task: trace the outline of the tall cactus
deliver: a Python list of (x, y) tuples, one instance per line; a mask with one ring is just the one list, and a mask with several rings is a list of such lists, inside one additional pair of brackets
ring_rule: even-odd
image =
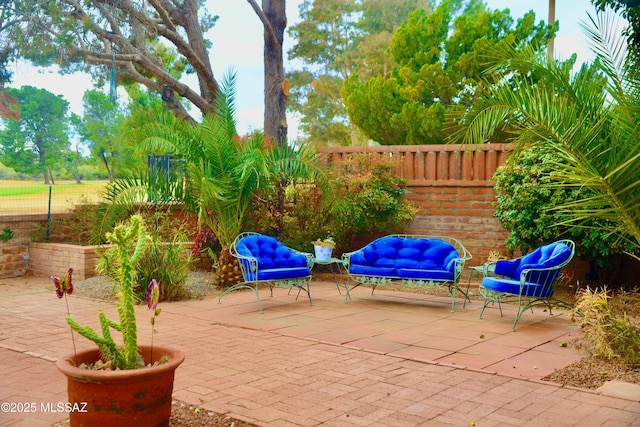
[[(101, 326), (102, 336), (89, 326), (81, 326), (69, 316), (66, 319), (71, 328), (83, 336), (95, 342), (105, 359), (111, 362), (113, 367), (119, 369), (132, 369), (141, 367), (145, 364), (138, 353), (137, 342), (137, 331), (133, 287), (136, 277), (134, 266), (138, 260), (149, 237), (141, 216), (134, 214), (127, 223), (116, 226), (112, 232), (106, 235), (108, 241), (116, 246), (117, 258), (109, 268), (115, 268), (118, 281), (118, 299), (116, 305), (119, 318), (119, 323), (108, 318), (101, 309), (99, 313), (99, 319)], [(116, 344), (111, 335), (110, 328), (119, 331), (122, 335), (123, 344), (121, 348)]]

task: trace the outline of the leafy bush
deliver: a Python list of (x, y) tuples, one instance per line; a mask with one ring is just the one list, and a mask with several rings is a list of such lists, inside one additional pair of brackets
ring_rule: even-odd
[(416, 210), (404, 198), (406, 181), (397, 176), (393, 171), (394, 166), (391, 161), (364, 155), (355, 155), (348, 161), (340, 164), (338, 170), (340, 181), (344, 185), (339, 190), (335, 199), (331, 204), (332, 228), (331, 232), (338, 241), (347, 241), (352, 238), (372, 233), (399, 231), (415, 218)]
[(101, 180), (108, 179), (108, 175), (104, 167), (99, 166), (91, 164), (83, 164), (78, 167), (77, 172), (81, 179), (86, 180)]
[[(189, 238), (182, 219), (170, 217), (166, 212), (156, 212), (145, 219), (149, 240), (135, 266), (134, 294), (142, 301), (146, 293), (147, 286), (153, 278), (158, 284), (160, 292), (160, 301), (170, 301), (178, 299), (184, 296), (186, 280), (189, 274), (192, 258), (187, 247)], [(98, 262), (96, 269), (99, 274), (105, 274), (115, 279), (112, 275), (112, 271), (117, 271), (117, 251), (112, 248), (104, 252)]]
[(602, 222), (591, 221), (578, 227), (570, 223), (571, 216), (553, 209), (554, 207), (575, 200), (583, 200), (589, 196), (588, 189), (564, 186), (559, 183), (551, 188), (545, 184), (554, 183), (554, 169), (559, 159), (553, 153), (536, 150), (525, 150), (517, 157), (510, 157), (507, 163), (499, 168), (495, 174), (496, 208), (495, 217), (499, 219), (501, 226), (510, 232), (505, 245), (511, 250), (519, 249), (525, 252), (543, 243), (562, 238), (570, 238), (577, 242), (577, 254), (590, 259), (594, 259), (600, 268), (607, 268), (612, 255), (624, 253), (632, 248), (606, 232)]
[(334, 165), (331, 179), (327, 188), (320, 188), (313, 184), (298, 184), (288, 187), (286, 192), (288, 199), (287, 209), (278, 210), (275, 190), (262, 192), (254, 199), (251, 229), (277, 236), (288, 245), (299, 250), (309, 251), (313, 240), (329, 236), (333, 237), (339, 249), (346, 250), (353, 239), (369, 234), (400, 231), (415, 218), (416, 211), (411, 204), (404, 199), (406, 182), (393, 173), (393, 165), (388, 161), (361, 155), (356, 155), (348, 160)]
[(635, 366), (640, 365), (640, 328), (631, 324), (625, 312), (621, 317), (614, 315), (608, 302), (610, 297), (607, 290), (594, 290), (587, 288), (582, 290), (572, 314), (572, 318), (578, 320), (583, 332), (583, 337), (578, 346), (595, 356), (607, 359), (617, 358), (630, 365)]

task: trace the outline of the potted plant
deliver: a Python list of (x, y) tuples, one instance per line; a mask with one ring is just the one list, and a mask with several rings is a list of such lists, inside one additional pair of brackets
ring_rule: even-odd
[[(67, 377), (70, 414), (70, 425), (107, 425), (130, 426), (149, 425), (153, 426), (168, 425), (170, 417), (174, 375), (176, 369), (184, 361), (184, 354), (179, 350), (168, 347), (153, 346), (153, 336), (156, 318), (160, 313), (157, 304), (159, 293), (158, 285), (153, 279), (148, 287), (147, 298), (148, 307), (154, 311), (151, 318), (152, 337), (151, 346), (138, 345), (134, 294), (135, 272), (134, 268), (149, 237), (142, 219), (139, 215), (133, 215), (127, 223), (116, 226), (112, 233), (107, 234), (108, 240), (114, 245), (118, 255), (109, 267), (115, 270), (118, 281), (118, 299), (116, 303), (119, 321), (110, 320), (103, 311), (98, 311), (102, 336), (89, 326), (81, 326), (69, 315), (65, 318), (72, 330), (93, 341), (98, 348), (74, 352), (57, 360), (57, 367)], [(73, 291), (71, 268), (63, 280), (53, 277), (59, 298)], [(122, 337), (122, 345), (117, 344), (111, 335), (111, 329), (119, 331)]]
[(318, 239), (312, 242), (314, 246), (315, 255), (316, 261), (329, 261), (331, 258), (332, 252), (335, 247), (335, 243), (332, 237), (328, 237), (324, 239)]

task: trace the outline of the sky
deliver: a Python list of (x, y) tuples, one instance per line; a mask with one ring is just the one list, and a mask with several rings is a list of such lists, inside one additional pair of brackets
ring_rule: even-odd
[[(210, 13), (221, 16), (218, 23), (207, 35), (213, 44), (210, 56), (216, 78), (220, 80), (227, 71), (234, 70), (237, 74), (236, 98), (238, 130), (240, 135), (263, 127), (264, 84), (263, 69), (263, 26), (247, 1), (233, 0), (207, 0), (206, 4)], [(24, 63), (18, 63), (13, 66), (14, 80), (10, 87), (18, 87), (29, 85), (46, 89), (55, 94), (62, 95), (70, 104), (70, 110), (81, 115), (83, 92), (92, 87), (90, 76), (80, 73), (69, 75), (59, 75), (55, 69), (36, 69)], [(589, 0), (556, 0), (556, 19), (561, 24), (555, 43), (555, 56), (559, 59), (566, 59), (575, 52), (578, 56), (578, 64), (592, 59), (585, 36), (579, 26), (579, 22), (588, 22), (588, 13), (595, 17), (595, 10)], [(536, 21), (548, 20), (548, 0), (484, 0), (490, 9), (510, 9), (512, 18), (518, 19), (531, 9), (536, 13)], [(298, 8), (302, 0), (287, 0), (287, 11), (288, 27), (298, 22)], [(290, 138), (295, 138), (298, 131), (296, 118), (290, 114), (288, 120)], [(291, 39), (286, 38), (283, 47), (286, 53), (293, 45)], [(285, 72), (292, 68), (285, 59)]]

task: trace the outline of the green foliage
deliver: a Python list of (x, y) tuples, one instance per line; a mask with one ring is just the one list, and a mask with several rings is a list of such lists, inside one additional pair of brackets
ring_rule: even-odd
[[(80, 201), (74, 208), (73, 212), (66, 215), (59, 216), (52, 219), (51, 224), (51, 229), (55, 231), (54, 236), (49, 241), (53, 242), (58, 241), (64, 243), (68, 243), (81, 245), (102, 244), (106, 242), (106, 236), (103, 234), (98, 240), (94, 240), (94, 232), (95, 224), (100, 222), (101, 209), (99, 204), (89, 204), (86, 199)], [(45, 241), (43, 236), (36, 241)], [(40, 230), (43, 234), (45, 230)]]
[(4, 243), (5, 243), (12, 239), (14, 236), (13, 230), (9, 227), (5, 227), (0, 235), (0, 241)]
[(13, 168), (8, 167), (0, 162), (0, 179), (5, 180), (30, 180), (33, 178), (25, 174), (16, 172)]
[(349, 160), (333, 166), (333, 176), (328, 187), (322, 188), (309, 184), (295, 185), (290, 193), (292, 205), (282, 213), (275, 208), (273, 193), (261, 192), (255, 201), (252, 216), (255, 222), (255, 229), (272, 234), (277, 234), (287, 245), (300, 250), (309, 251), (312, 241), (331, 235), (339, 249), (346, 250), (353, 239), (374, 233), (399, 231), (414, 219), (416, 211), (404, 198), (406, 182), (399, 178), (392, 171), (393, 167), (388, 161), (376, 160), (370, 157), (358, 155)]
[(159, 301), (172, 301), (184, 297), (186, 280), (189, 274), (193, 259), (187, 245), (190, 241), (190, 231), (187, 224), (182, 217), (173, 217), (169, 214), (162, 212), (157, 212), (147, 217), (146, 223), (150, 238), (149, 243), (144, 249), (136, 266), (136, 274), (139, 278), (138, 285), (133, 288), (139, 299), (143, 298), (147, 290), (146, 285), (155, 279), (159, 288)]
[(505, 165), (499, 168), (493, 178), (496, 182), (496, 208), (495, 217), (499, 219), (501, 226), (510, 233), (506, 243), (509, 250), (520, 249), (523, 253), (527, 252), (543, 243), (564, 238), (569, 238), (577, 242), (577, 254), (595, 260), (600, 268), (608, 268), (611, 255), (632, 251), (630, 246), (608, 232), (610, 225), (594, 220), (582, 227), (573, 227), (569, 225), (569, 214), (555, 209), (559, 204), (587, 199), (593, 195), (588, 189), (555, 185), (554, 173), (560, 160), (553, 152), (529, 149), (510, 157)]
[(123, 175), (122, 166), (127, 166), (134, 150), (128, 145), (124, 135), (124, 128), (125, 116), (117, 104), (112, 103), (109, 96), (98, 90), (87, 90), (83, 96), (83, 117), (75, 116), (71, 119), (83, 142), (88, 143), (92, 156), (105, 168), (109, 181), (113, 181), (114, 177)]
[[(566, 215), (563, 224), (574, 227), (588, 228), (597, 223), (603, 236), (614, 236), (621, 241), (620, 248), (632, 247), (629, 253), (637, 258), (640, 253), (640, 182), (637, 175), (640, 168), (640, 147), (638, 143), (639, 103), (640, 83), (633, 75), (618, 33), (609, 31), (607, 16), (600, 16), (587, 31), (598, 59), (592, 64), (585, 65), (576, 74), (572, 73), (571, 65), (547, 61), (545, 53), (528, 48), (518, 49), (507, 48), (496, 52), (495, 63), (488, 71), (474, 106), (462, 117), (460, 130), (453, 132), (453, 141), (465, 143), (482, 143), (492, 138), (496, 131), (507, 131), (517, 150), (531, 149), (546, 153), (553, 152), (555, 157), (551, 161), (553, 180), (542, 186), (552, 189), (560, 185), (578, 191), (584, 196), (558, 200), (553, 209)], [(512, 82), (506, 82), (503, 77), (507, 73), (513, 77)]]
[[(116, 226), (112, 233), (107, 234), (108, 241), (116, 246), (112, 249), (115, 256), (101, 257), (100, 270), (108, 272), (109, 276), (116, 278), (118, 299), (116, 306), (120, 322), (111, 321), (100, 309), (99, 314), (102, 336), (89, 326), (81, 326), (68, 315), (67, 322), (74, 331), (95, 342), (104, 357), (117, 369), (132, 369), (144, 366), (141, 356), (138, 354), (134, 288), (139, 281), (135, 269), (149, 239), (142, 217), (135, 215), (126, 223)], [(116, 344), (111, 334), (111, 328), (121, 333), (123, 342), (122, 347)]]
[(319, 176), (310, 151), (303, 146), (296, 150), (288, 146), (269, 147), (260, 132), (241, 139), (237, 136), (235, 118), (235, 74), (230, 74), (225, 79), (219, 95), (216, 114), (206, 115), (201, 123), (192, 123), (177, 118), (168, 112), (158, 112), (152, 109), (149, 120), (134, 127), (128, 135), (143, 151), (168, 154), (185, 160), (187, 180), (153, 182), (150, 176), (144, 175), (116, 181), (109, 186), (106, 198), (110, 203), (105, 218), (116, 218), (128, 212), (135, 204), (151, 202), (157, 205), (169, 206), (178, 203), (183, 203), (186, 209), (197, 216), (199, 227), (211, 230), (223, 249), (227, 249), (235, 237), (242, 231), (255, 190), (262, 186), (277, 189), (276, 194), (280, 194), (281, 185), (297, 177), (311, 178)]
[(571, 317), (578, 322), (583, 333), (582, 338), (579, 344), (579, 349), (583, 349), (589, 352), (595, 357), (601, 357), (607, 359), (619, 359), (632, 366), (640, 366), (640, 328), (630, 323), (625, 312), (621, 317), (613, 313), (608, 302), (610, 297), (607, 290), (593, 290), (589, 288), (581, 291)]
[(395, 32), (391, 41), (390, 49), (395, 65), (388, 74), (380, 73), (369, 76), (356, 73), (347, 78), (342, 88), (342, 94), (351, 121), (369, 138), (383, 145), (426, 144), (442, 143), (447, 135), (446, 111), (464, 110), (472, 101), (465, 103), (461, 95), (477, 85), (477, 80), (481, 77), (487, 57), (502, 45), (530, 44), (536, 46), (542, 45), (553, 33), (553, 29), (542, 22), (535, 24), (535, 15), (531, 11), (515, 24), (507, 11), (488, 11), (482, 2), (474, 0), (466, 3), (464, 11), (456, 18), (459, 11), (454, 2), (444, 1), (431, 14), (422, 9), (412, 12), (405, 23)]
[(365, 156), (354, 156), (351, 160), (340, 165), (340, 174), (344, 183), (331, 207), (333, 234), (337, 241), (343, 241), (354, 237), (377, 232), (395, 232), (410, 223), (415, 217), (415, 210), (404, 198), (406, 182), (395, 174), (391, 163)]
[(289, 33), (296, 42), (289, 52), (289, 58), (302, 60), (303, 67), (288, 74), (287, 78), (291, 83), (291, 95), (289, 99), (289, 107), (300, 114), (300, 125), (308, 140), (317, 145), (348, 145), (364, 143), (364, 137), (350, 123), (340, 91), (344, 81), (355, 71), (368, 75), (382, 73), (391, 67), (393, 62), (388, 52), (388, 48), (392, 33), (406, 18), (410, 11), (420, 8), (431, 9), (432, 0), (406, 0), (390, 2), (383, 0), (305, 0), (299, 6), (301, 22), (289, 28)]
[(78, 167), (77, 171), (79, 176), (83, 180), (103, 180), (108, 179), (108, 174), (106, 170), (98, 166), (91, 164), (83, 164)]
[(18, 172), (34, 175), (44, 175), (44, 181), (48, 184), (53, 177), (53, 170), (62, 169), (65, 156), (69, 151), (69, 142), (67, 134), (69, 118), (67, 117), (68, 103), (61, 96), (57, 96), (44, 89), (39, 89), (29, 86), (25, 86), (20, 89), (6, 88), (7, 93), (17, 98), (21, 109), (21, 117), (19, 121), (8, 119), (3, 120), (5, 129), (0, 131), (0, 152), (4, 164)]
[[(626, 19), (630, 25), (622, 32), (627, 39), (627, 44), (631, 60), (635, 61), (635, 64), (640, 64), (640, 2), (637, 0), (591, 0), (591, 3), (595, 5), (600, 11), (604, 11), (608, 5), (614, 11), (620, 13), (622, 17)], [(637, 65), (630, 68), (637, 70)]]

